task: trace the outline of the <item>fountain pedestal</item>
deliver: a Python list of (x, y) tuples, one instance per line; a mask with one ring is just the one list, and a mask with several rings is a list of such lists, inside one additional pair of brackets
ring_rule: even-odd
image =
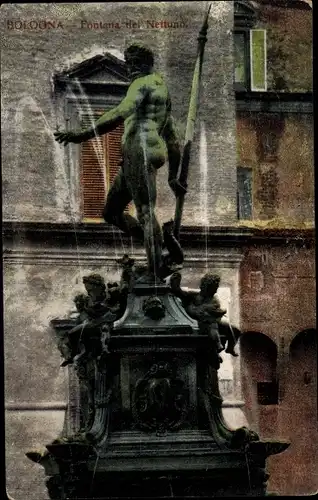
[[(59, 439), (47, 446), (47, 452), (36, 460), (44, 466), (48, 477), (47, 486), (51, 499), (87, 499), (187, 497), (197, 498), (219, 496), (265, 496), (267, 476), (265, 470), (266, 456), (287, 449), (288, 443), (261, 442), (257, 435), (245, 428), (230, 431), (223, 420), (217, 373), (219, 363), (208, 336), (200, 334), (196, 321), (188, 316), (180, 301), (166, 285), (136, 285), (128, 295), (125, 313), (114, 325), (106, 356), (100, 356), (95, 368), (93, 415), (84, 434)], [(54, 327), (59, 337), (66, 326), (62, 320), (55, 320)], [(87, 398), (81, 405), (87, 406)], [(218, 328), (217, 323), (212, 328)]]

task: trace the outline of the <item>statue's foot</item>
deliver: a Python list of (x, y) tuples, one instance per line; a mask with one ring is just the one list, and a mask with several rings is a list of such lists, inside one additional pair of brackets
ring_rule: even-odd
[(68, 365), (73, 363), (74, 359), (72, 358), (70, 358), (66, 360), (60, 365), (60, 367), (64, 367)]
[(232, 355), (232, 356), (237, 357), (238, 357), (238, 355), (234, 350), (234, 348), (226, 348), (225, 352)]
[(173, 234), (174, 228), (174, 220), (171, 219), (170, 221), (166, 222), (162, 225), (162, 231), (165, 233), (169, 234)]
[(164, 279), (169, 277), (170, 276), (175, 272), (181, 271), (184, 265), (180, 264), (170, 263), (172, 264), (165, 264), (160, 268), (159, 272), (160, 278)]
[(117, 315), (110, 311), (108, 311), (104, 316), (103, 318), (106, 323), (112, 324), (117, 319)]
[(156, 274), (151, 273), (147, 273), (138, 278), (135, 283), (138, 284), (148, 284), (153, 285), (162, 284), (164, 283), (161, 277), (154, 275)]
[(48, 450), (45, 448), (41, 448), (37, 449), (32, 449), (26, 452), (26, 456), (31, 460), (36, 463), (40, 463), (40, 462), (45, 456), (49, 454)]

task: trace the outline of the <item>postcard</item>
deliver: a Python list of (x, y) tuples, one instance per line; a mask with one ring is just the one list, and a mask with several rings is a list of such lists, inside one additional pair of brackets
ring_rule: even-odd
[(163, 497), (191, 498), (239, 495), (309, 495), (317, 491), (317, 343), (315, 297), (312, 21), (312, 2), (308, 1), (206, 1), (1, 4), (1, 84), (3, 223), (6, 493), (13, 500)]

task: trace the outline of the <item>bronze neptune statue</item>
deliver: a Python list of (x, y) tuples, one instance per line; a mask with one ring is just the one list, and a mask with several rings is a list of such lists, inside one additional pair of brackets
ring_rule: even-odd
[[(124, 131), (122, 139), (122, 160), (119, 171), (109, 191), (103, 213), (105, 221), (116, 226), (129, 235), (143, 240), (147, 254), (148, 268), (148, 280), (152, 281), (155, 276), (159, 276), (162, 263), (163, 234), (155, 214), (156, 196), (157, 196), (156, 183), (157, 170), (169, 160), (169, 184), (176, 196), (185, 193), (186, 189), (177, 179), (178, 170), (181, 156), (179, 143), (171, 114), (171, 101), (168, 89), (162, 76), (153, 70), (154, 58), (151, 50), (139, 44), (133, 44), (125, 50), (125, 58), (131, 82), (125, 97), (119, 105), (103, 114), (91, 128), (84, 130), (56, 132), (55, 136), (57, 141), (65, 145), (69, 143), (81, 143), (97, 136), (105, 134), (124, 122)], [(126, 206), (133, 199), (137, 214), (137, 220), (124, 212)]]

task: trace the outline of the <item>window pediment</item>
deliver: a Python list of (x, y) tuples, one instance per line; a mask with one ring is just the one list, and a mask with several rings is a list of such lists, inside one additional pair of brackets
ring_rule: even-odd
[(79, 82), (86, 90), (90, 88), (92, 89), (95, 87), (105, 85), (124, 86), (129, 84), (129, 80), (125, 64), (125, 62), (109, 53), (99, 54), (74, 65), (66, 70), (60, 72), (53, 75), (54, 90), (62, 89), (69, 85), (75, 88)]
[(245, 0), (238, 0), (234, 2), (234, 23), (235, 27), (244, 27), (248, 28), (254, 26), (257, 18), (257, 12), (252, 2)]

